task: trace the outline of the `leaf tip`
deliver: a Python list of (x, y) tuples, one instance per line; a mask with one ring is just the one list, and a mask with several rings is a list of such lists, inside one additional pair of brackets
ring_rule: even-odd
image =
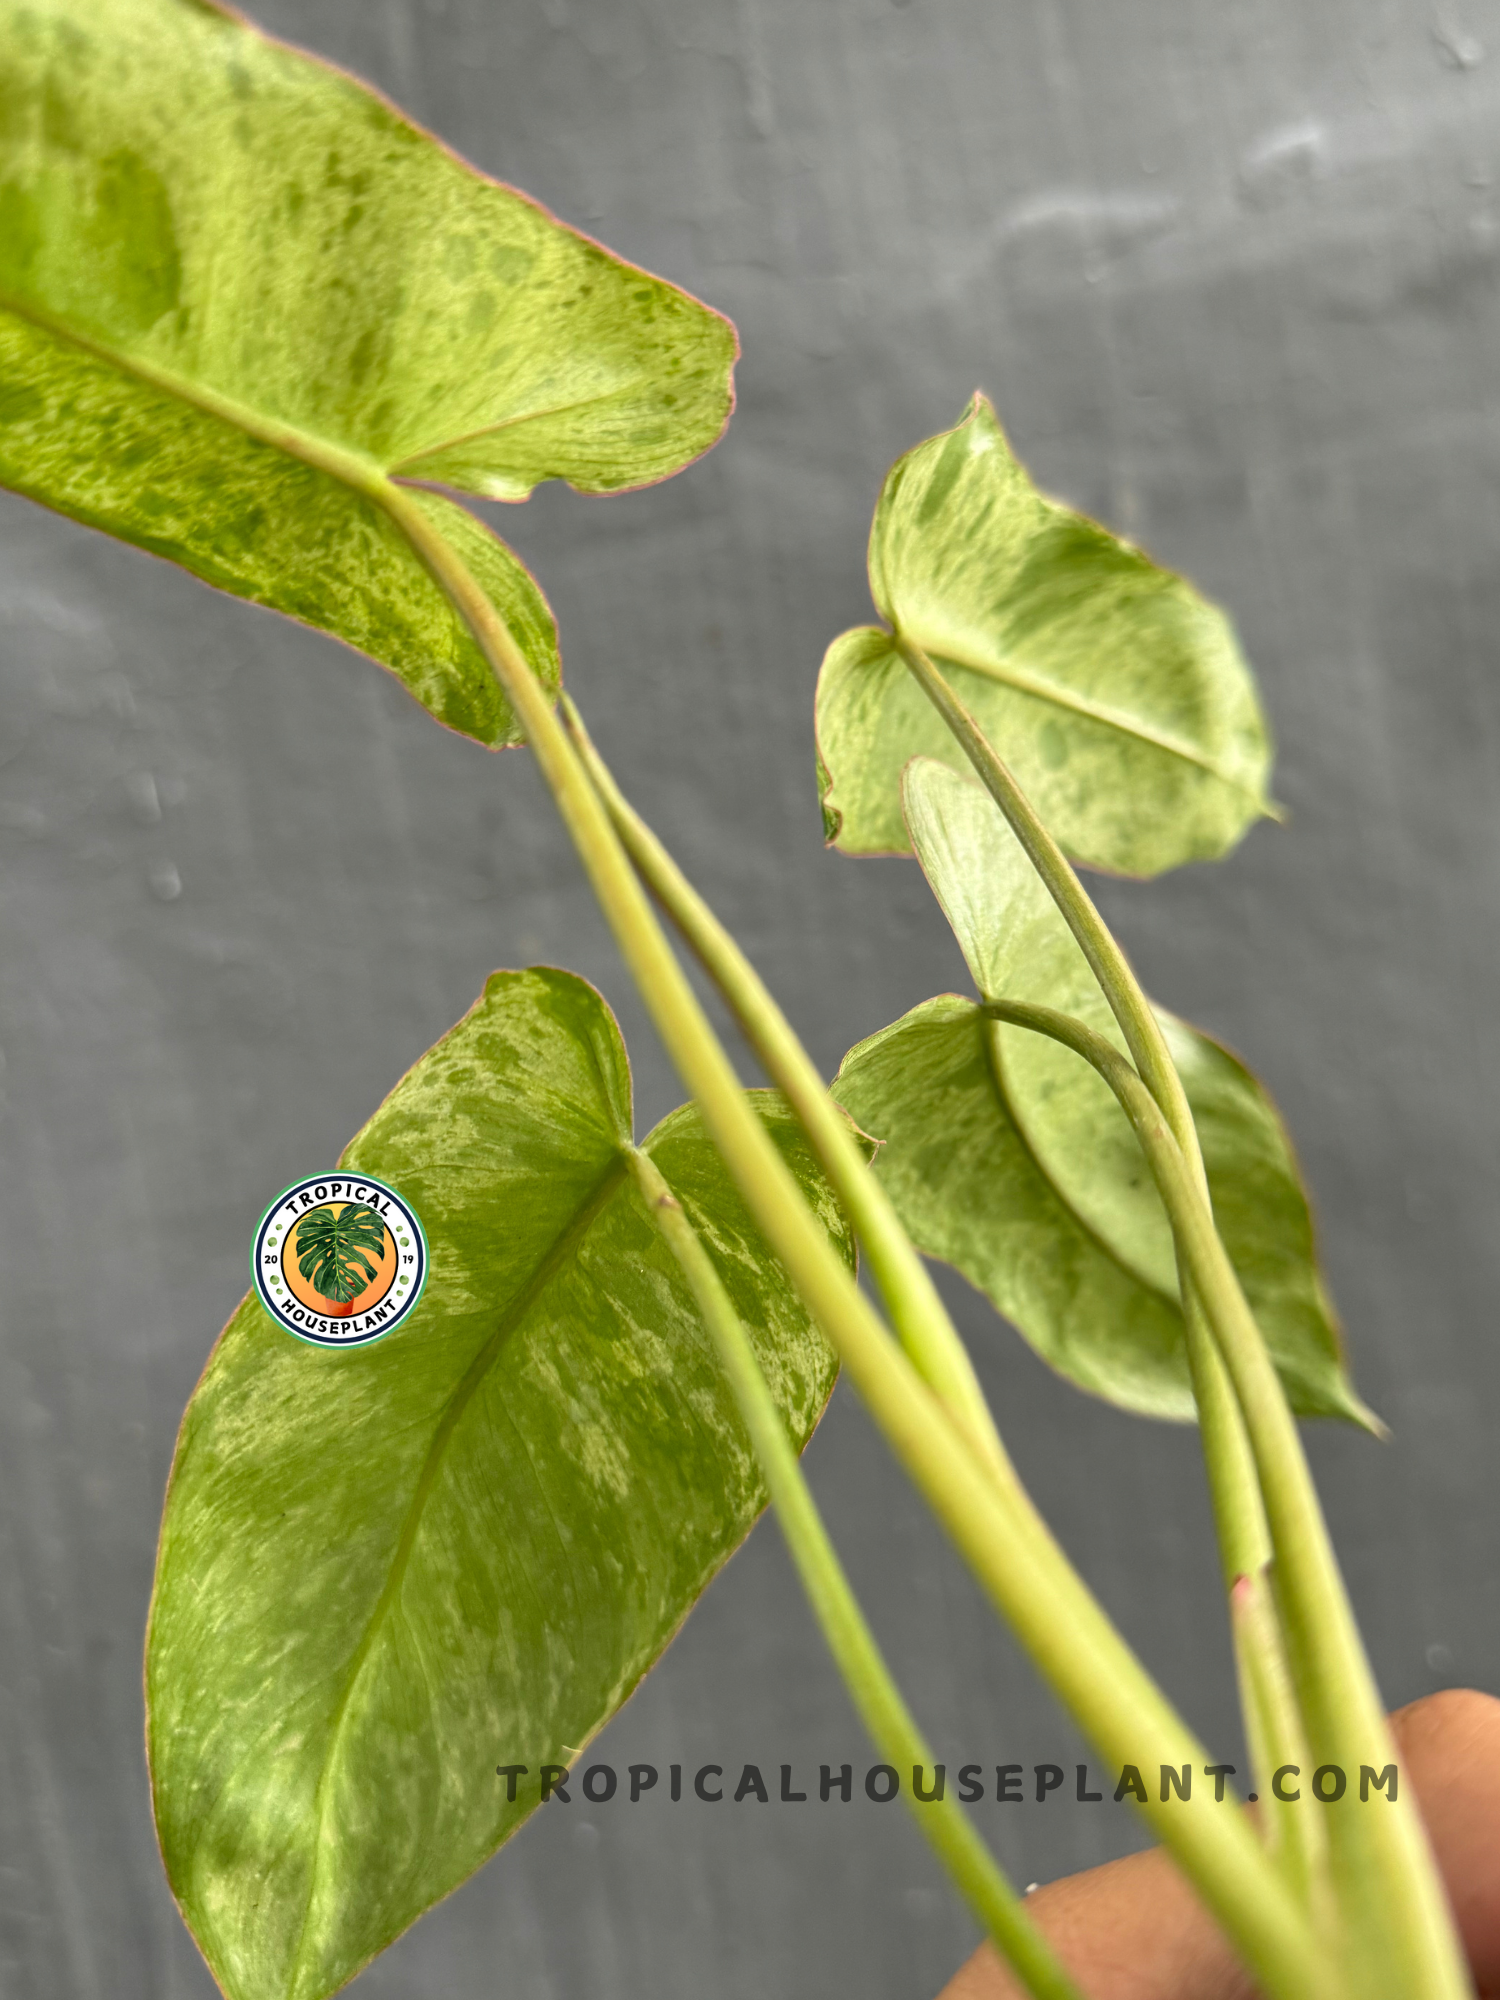
[(981, 389), (976, 388), (972, 393), (959, 420), (950, 436), (968, 434), (968, 449), (972, 454), (981, 455), (1000, 445), (1006, 445), (1005, 433), (992, 399)]
[(1369, 1407), (1351, 1388), (1347, 1406), (1347, 1413), (1351, 1421), (1357, 1424), (1381, 1443), (1391, 1443), (1393, 1434), (1382, 1418)]

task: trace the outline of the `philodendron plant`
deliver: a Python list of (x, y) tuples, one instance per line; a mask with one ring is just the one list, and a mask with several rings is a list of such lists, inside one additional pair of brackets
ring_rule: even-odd
[[(425, 1222), (431, 1271), (419, 1304), (389, 1341), (340, 1353), (289, 1340), (252, 1292), (224, 1328), (184, 1418), (166, 1501), (147, 1647), (148, 1744), (157, 1825), (171, 1890), (220, 1985), (236, 2000), (322, 2000), (513, 1834), (540, 1794), (494, 1776), (497, 1745), (516, 1767), (566, 1766), (625, 1699), (770, 1498), (836, 1660), (882, 1756), (899, 1769), (933, 1761), (850, 1592), (797, 1465), (841, 1363), (903, 1466), (1067, 1710), (1108, 1763), (1207, 1767), (1211, 1758), (1111, 1625), (1023, 1490), (923, 1255), (953, 1262), (1056, 1370), (1130, 1411), (1200, 1423), (1261, 1815), (1205, 1785), (1139, 1809), (1274, 2000), (1456, 2000), (1471, 1989), (1310, 1482), (1294, 1418), (1327, 1415), (1378, 1429), (1350, 1384), (1293, 1154), (1267, 1094), (1227, 1050), (1147, 999), (1071, 864), (1142, 875), (1225, 854), (1270, 805), (1268, 739), (1254, 685), (1226, 619), (1186, 582), (1032, 486), (985, 399), (893, 468), (875, 511), (869, 575), (880, 622), (834, 640), (817, 689), (818, 760), (828, 838), (849, 853), (913, 852), (958, 936), (976, 991), (934, 998), (850, 1052), (830, 1092), (744, 957), (619, 790), (566, 696), (548, 603), (520, 560), (453, 494), (520, 500), (546, 478), (599, 494), (666, 477), (713, 444), (729, 415), (736, 338), (727, 321), (466, 166), (371, 91), (204, 0), (0, 0), (0, 480), (26, 495), (349, 642), (395, 674), (437, 720), (491, 747), (529, 746), (691, 1102), (637, 1142), (626, 1051), (605, 1000), (566, 971), (504, 970), (352, 1138), (340, 1165), (397, 1186)], [(1077, 1992), (963, 1812), (951, 1798), (918, 1806), (922, 1828), (1028, 1992)], [(659, 907), (743, 1025), (774, 1090), (745, 1091), (683, 971)], [(330, 1215), (304, 1246), (329, 1297), (354, 1297), (381, 1239), (359, 1242)], [(1318, 1813), (1280, 1805), (1268, 1780), (1282, 1764), (1341, 1775)], [(884, 1311), (854, 1280), (862, 1251)]]

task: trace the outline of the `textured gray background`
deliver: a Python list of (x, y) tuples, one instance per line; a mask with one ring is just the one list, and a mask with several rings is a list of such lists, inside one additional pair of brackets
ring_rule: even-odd
[[(1451, 1680), (1497, 1689), (1495, 1308), (1497, 737), (1500, 7), (1466, 0), (320, 0), (266, 0), (266, 23), (369, 75), (468, 156), (734, 316), (744, 337), (738, 418), (716, 453), (665, 488), (606, 502), (550, 490), (501, 521), (554, 598), (571, 682), (616, 768), (759, 960), (821, 1062), (963, 973), (912, 863), (854, 863), (820, 852), (810, 733), (812, 682), (826, 641), (867, 614), (862, 545), (882, 469), (985, 385), (1040, 479), (1187, 570), (1230, 607), (1265, 682), (1291, 826), (1258, 830), (1229, 865), (1101, 894), (1157, 995), (1237, 1045), (1273, 1085), (1307, 1162), (1360, 1383), (1396, 1441), (1319, 1433), (1313, 1450), (1386, 1693), (1394, 1703)], [(0, 504), (0, 1036), (7, 1056), (0, 1469), (0, 1989), (41, 2000), (185, 2000), (211, 1991), (158, 1872), (140, 1746), (139, 1663), (157, 1514), (177, 1419), (215, 1332), (242, 1291), (248, 1232), (269, 1191), (334, 1153), (406, 1065), (468, 1006), (490, 967), (550, 960), (595, 978), (619, 1009), (636, 1058), (642, 1126), (678, 1099), (523, 752), (494, 759), (435, 728), (386, 677), (334, 646), (8, 498)], [(900, 1809), (652, 1806), (553, 1810), (361, 1980), (360, 1995), (929, 1999), (972, 1936)], [(1235, 1734), (1194, 1440), (1085, 1403), (953, 1285), (1011, 1444), (1067, 1544), (1192, 1717), (1232, 1754)], [(1069, 1761), (1074, 1740), (890, 1470), (843, 1390), (808, 1460), (853, 1569), (945, 1755)], [(760, 1530), (601, 1744), (614, 1761), (866, 1760), (867, 1750), (811, 1629), (773, 1527)], [(1021, 1880), (1050, 1876), (1131, 1842), (1124, 1812), (1053, 1802), (985, 1814)]]

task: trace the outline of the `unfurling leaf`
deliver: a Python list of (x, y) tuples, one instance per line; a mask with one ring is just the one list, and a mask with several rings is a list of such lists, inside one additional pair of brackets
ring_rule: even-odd
[[(321, 2000), (483, 1861), (537, 1804), (542, 1764), (567, 1765), (626, 1698), (764, 1506), (766, 1494), (735, 1400), (686, 1285), (627, 1172), (631, 1079), (616, 1025), (597, 993), (570, 974), (496, 973), (475, 1009), (413, 1068), (348, 1148), (342, 1162), (394, 1184), (421, 1216), (432, 1259), (422, 1302), (389, 1340), (343, 1353), (291, 1340), (249, 1296), (222, 1335), (181, 1427), (163, 1526), (148, 1645), (149, 1750), (158, 1828), (172, 1888), (210, 1964), (231, 2000)], [(740, 1202), (693, 1108), (676, 1111), (644, 1142), (714, 1259), (799, 1449), (825, 1407), (836, 1366)], [(853, 1261), (848, 1230), (780, 1098), (755, 1092), (760, 1114), (836, 1244)], [(512, 1804), (497, 1765), (527, 1765)]]
[[(320, 627), (380, 660), (442, 721), (492, 747), (519, 740), (516, 722), (473, 638), (373, 496), (387, 475), (514, 501), (548, 478), (600, 493), (665, 477), (713, 443), (728, 416), (735, 334), (718, 315), (557, 222), (529, 199), (478, 174), (353, 78), (270, 39), (205, 0), (0, 0), (0, 483), (186, 567), (212, 584)], [(438, 494), (418, 498), (505, 617), (534, 670), (549, 687), (561, 676), (551, 612), (526, 568), (479, 520)]]
[[(1193, 1416), (1170, 1226), (1138, 1142), (1110, 1089), (1085, 1061), (1042, 1035), (987, 1019), (973, 1003), (948, 996), (927, 1003), (849, 1053), (833, 1090), (841, 1104), (882, 1145), (875, 1166), (919, 1247), (959, 1267), (1060, 1373), (1122, 1407), (1169, 1418)], [(1197, 1122), (1217, 1223), (1295, 1410), (1369, 1420), (1344, 1371), (1337, 1321), (1319, 1273), (1310, 1210), (1289, 1141), (1270, 1099), (1245, 1066), (1209, 1037), (1161, 1009), (1156, 1010)], [(982, 787), (927, 758), (907, 771), (904, 790), (911, 839), (984, 997), (1039, 1003), (1076, 1016), (1124, 1051), (1123, 1038), (1078, 945), (996, 806)]]
[[(1122, 873), (1148, 876), (1187, 861), (1219, 857), (1266, 811), (1270, 748), (1253, 682), (1225, 616), (1184, 581), (1087, 518), (1040, 494), (1012, 454), (988, 400), (978, 395), (960, 425), (909, 452), (889, 473), (877, 507), (868, 553), (872, 595), (890, 627), (926, 651), (977, 720), (1061, 845), (1081, 862)], [(900, 772), (918, 752), (966, 769), (965, 755), (895, 650), (891, 633), (860, 627), (835, 640), (823, 662), (816, 699), (824, 823), (832, 843), (853, 854), (908, 851), (900, 800)]]

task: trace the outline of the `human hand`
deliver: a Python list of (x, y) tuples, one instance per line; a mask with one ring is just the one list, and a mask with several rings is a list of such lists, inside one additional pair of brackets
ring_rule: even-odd
[[(1255, 1988), (1213, 1922), (1162, 1849), (1156, 1848), (1046, 1886), (1028, 1898), (1027, 1907), (1090, 2000), (1254, 2000)], [(1413, 1703), (1391, 1716), (1404, 1776), (1419, 1800), (1481, 2000), (1500, 2000), (1500, 1700), (1472, 1690), (1449, 1690)], [(1022, 1992), (987, 1943), (959, 1971), (938, 2000), (1025, 2000)]]

